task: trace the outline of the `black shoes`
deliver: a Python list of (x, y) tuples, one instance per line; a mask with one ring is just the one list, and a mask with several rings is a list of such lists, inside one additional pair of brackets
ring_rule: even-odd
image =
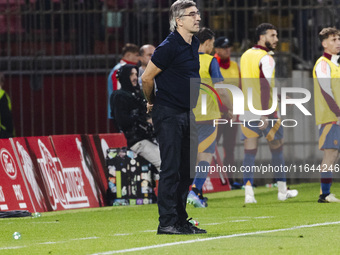
[(160, 234), (177, 235), (186, 234), (188, 233), (185, 233), (179, 225), (176, 224), (172, 226), (161, 227), (163, 226), (158, 226), (157, 234), (159, 235)]
[(203, 229), (198, 228), (191, 223), (189, 221), (193, 218), (191, 218), (185, 222), (183, 226), (184, 229), (190, 234), (203, 234), (207, 233), (207, 231)]
[(160, 235), (160, 234), (177, 235), (181, 235), (198, 234), (202, 234), (207, 233), (207, 231), (203, 229), (197, 228), (197, 227), (192, 225), (189, 221), (190, 219), (183, 224), (176, 224), (171, 226), (161, 227), (163, 226), (158, 226), (157, 234)]

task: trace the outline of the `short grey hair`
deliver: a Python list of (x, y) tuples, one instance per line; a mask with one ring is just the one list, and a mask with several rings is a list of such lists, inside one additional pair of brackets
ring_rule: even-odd
[(194, 6), (196, 7), (196, 3), (191, 0), (176, 0), (178, 1), (174, 2), (170, 8), (169, 19), (170, 27), (170, 31), (173, 32), (174, 32), (177, 26), (176, 19), (176, 18), (180, 18), (184, 13), (187, 8)]

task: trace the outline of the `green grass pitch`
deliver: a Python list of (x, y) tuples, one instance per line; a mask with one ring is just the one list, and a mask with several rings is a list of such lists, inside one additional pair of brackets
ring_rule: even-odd
[[(201, 235), (171, 236), (165, 235), (157, 236), (158, 216), (156, 205), (110, 207), (42, 213), (41, 218), (16, 218), (0, 219), (0, 255), (13, 254), (117, 254), (201, 254), (338, 254), (340, 247), (339, 239), (340, 233), (340, 204), (319, 204), (317, 201), (320, 187), (318, 183), (294, 185), (290, 186), (299, 190), (299, 197), (282, 202), (277, 200), (277, 189), (260, 187), (255, 190), (257, 204), (244, 205), (244, 190), (208, 194), (208, 208), (194, 208), (188, 204), (189, 215), (200, 222), (200, 226), (208, 231), (208, 234)], [(340, 196), (340, 186), (334, 182), (332, 192)], [(15, 241), (12, 236), (14, 232), (21, 232), (21, 239)]]

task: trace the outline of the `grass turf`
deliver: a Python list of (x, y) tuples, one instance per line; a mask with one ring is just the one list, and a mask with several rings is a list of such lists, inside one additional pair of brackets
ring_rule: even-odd
[[(318, 226), (289, 229), (294, 227), (319, 223), (340, 221), (340, 204), (318, 204), (319, 183), (294, 185), (290, 187), (299, 189), (299, 197), (282, 202), (277, 200), (277, 189), (260, 187), (255, 190), (257, 204), (244, 205), (244, 190), (208, 194), (208, 208), (195, 208), (188, 204), (188, 211), (189, 215), (200, 222), (200, 226), (208, 231), (208, 234), (179, 236), (156, 235), (158, 220), (157, 205), (111, 207), (53, 212), (43, 213), (41, 218), (16, 218), (0, 219), (0, 254), (91, 254), (105, 252), (111, 255), (115, 251), (141, 247), (194, 240), (190, 243), (184, 243), (162, 247), (156, 247), (149, 249), (124, 252), (128, 254), (227, 254), (231, 253), (244, 254), (337, 254), (340, 247), (338, 240), (340, 233), (340, 224)], [(21, 232), (22, 238), (18, 240), (14, 240), (11, 235), (15, 232)], [(340, 195), (340, 187), (334, 184), (331, 191)], [(282, 231), (263, 233), (257, 231), (269, 231), (278, 229), (287, 229)], [(204, 241), (200, 241), (196, 239), (209, 239)], [(253, 235), (247, 233), (259, 232)]]

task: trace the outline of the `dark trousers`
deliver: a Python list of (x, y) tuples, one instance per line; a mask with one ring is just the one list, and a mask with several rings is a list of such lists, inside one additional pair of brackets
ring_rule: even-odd
[[(160, 226), (169, 226), (178, 223), (182, 224), (188, 217), (186, 210), (186, 201), (189, 189), (193, 179), (191, 177), (194, 176), (194, 167), (196, 163), (198, 146), (195, 119), (192, 111), (184, 111), (160, 105), (155, 105), (152, 112), (152, 118), (159, 145), (161, 157), (161, 169), (158, 190), (158, 200), (159, 218)], [(190, 176), (190, 170), (193, 174)]]

